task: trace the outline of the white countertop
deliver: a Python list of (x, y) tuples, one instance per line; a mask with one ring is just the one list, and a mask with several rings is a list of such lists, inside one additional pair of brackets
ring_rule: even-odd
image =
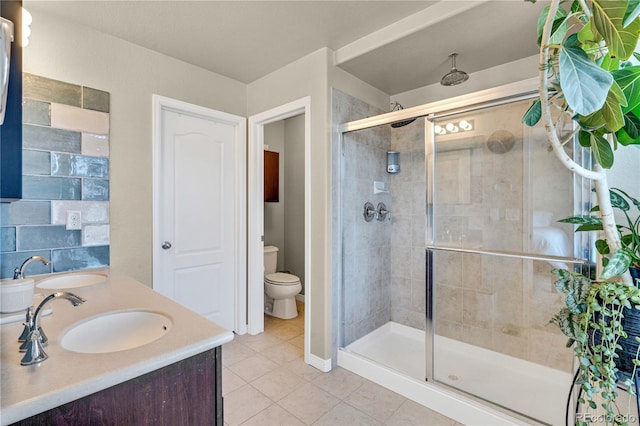
[[(0, 405), (0, 425), (6, 425), (83, 397), (219, 346), (233, 339), (233, 333), (222, 328), (203, 317), (185, 308), (133, 279), (106, 268), (93, 270), (83, 270), (76, 273), (100, 272), (108, 274), (107, 281), (99, 284), (65, 290), (87, 299), (84, 304), (74, 307), (66, 300), (54, 300), (48, 304), (53, 307), (53, 314), (40, 318), (40, 324), (50, 341), (44, 350), (50, 357), (36, 366), (20, 366), (23, 354), (18, 351), (19, 344), (17, 340), (24, 326), (19, 322), (0, 325), (1, 346), (0, 350), (1, 378)], [(171, 318), (173, 325), (166, 335), (150, 343), (133, 349), (103, 354), (86, 354), (67, 351), (59, 345), (59, 339), (66, 329), (85, 318), (96, 316), (113, 310), (147, 310), (161, 313)], [(36, 290), (36, 292), (51, 293), (56, 290)], [(39, 280), (53, 275), (36, 277), (36, 285)]]

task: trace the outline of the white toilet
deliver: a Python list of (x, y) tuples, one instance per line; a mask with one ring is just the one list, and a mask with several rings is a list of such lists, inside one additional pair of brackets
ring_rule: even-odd
[(269, 315), (283, 319), (290, 319), (298, 316), (295, 297), (302, 289), (299, 277), (288, 273), (276, 272), (277, 266), (277, 258), (278, 248), (274, 246), (264, 246), (264, 289), (265, 295), (264, 312)]

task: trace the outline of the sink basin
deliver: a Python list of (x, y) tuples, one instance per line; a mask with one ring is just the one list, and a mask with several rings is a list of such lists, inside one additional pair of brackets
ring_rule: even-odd
[(135, 310), (137, 311), (115, 311), (81, 321), (66, 331), (61, 338), (62, 347), (72, 352), (89, 353), (105, 353), (121, 351), (142, 346), (161, 338), (169, 332), (172, 326), (172, 321), (165, 315), (149, 311)]
[(81, 274), (70, 274), (53, 277), (41, 280), (36, 283), (36, 287), (42, 289), (64, 289), (84, 287), (97, 284), (106, 281), (108, 275), (95, 273), (83, 273)]

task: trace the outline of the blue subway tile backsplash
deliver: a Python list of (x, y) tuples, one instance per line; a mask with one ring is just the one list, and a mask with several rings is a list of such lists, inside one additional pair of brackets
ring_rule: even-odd
[(51, 201), (18, 201), (11, 203), (0, 203), (0, 226), (13, 225), (42, 225), (51, 223)]
[(0, 227), (0, 252), (15, 251), (16, 249), (16, 227)]
[(51, 174), (55, 176), (93, 177), (97, 177), (104, 178), (108, 177), (108, 159), (104, 157), (96, 157), (76, 155), (72, 155), (60, 153), (53, 153), (51, 157)]
[(46, 200), (81, 200), (81, 178), (65, 178), (42, 176), (33, 176), (23, 175), (23, 199)]
[(93, 201), (105, 201), (109, 200), (109, 181), (104, 179), (83, 179), (82, 192), (82, 200)]
[(81, 153), (81, 133), (76, 131), (72, 131), (41, 126), (27, 125), (23, 123), (23, 148), (29, 148), (58, 152)]
[(23, 173), (30, 175), (51, 175), (51, 153), (46, 151), (39, 151), (23, 149)]
[(76, 247), (81, 245), (81, 230), (66, 230), (65, 226), (50, 226), (24, 226), (19, 228), (17, 235), (17, 248), (22, 251), (29, 250), (33, 250), (49, 248), (59, 248)]
[[(36, 255), (51, 259), (51, 250), (37, 250), (39, 251), (12, 252), (0, 253), (0, 273), (3, 278), (9, 278), (13, 277), (14, 269), (21, 266), (24, 261), (30, 257)], [(45, 274), (52, 272), (51, 264), (47, 265), (44, 265), (40, 262), (31, 262), (28, 267), (25, 274), (27, 276)]]
[(45, 126), (50, 126), (51, 120), (50, 104), (45, 102), (36, 101), (28, 99), (23, 100), (23, 123), (33, 124)]
[(70, 249), (52, 250), (52, 254), (53, 272), (63, 272), (73, 270), (100, 267), (109, 265), (109, 246), (93, 246), (91, 247), (72, 248)]
[[(53, 261), (48, 267), (38, 262), (30, 263), (27, 272), (27, 276), (97, 267), (108, 266), (110, 250), (107, 232), (102, 232), (100, 240), (85, 237), (85, 228), (90, 234), (97, 229), (109, 226), (108, 204), (109, 198), (109, 173), (108, 144), (96, 151), (95, 140), (109, 141), (109, 134), (95, 134), (84, 138), (81, 132), (52, 127), (51, 120), (51, 106), (89, 109), (106, 113), (108, 118), (110, 95), (104, 91), (24, 73), (23, 78), (23, 200), (11, 203), (0, 203), (0, 279), (13, 277), (13, 270), (31, 256), (40, 255)], [(80, 211), (82, 215), (81, 230), (66, 230), (66, 218), (69, 211)], [(90, 144), (83, 147), (84, 139)]]

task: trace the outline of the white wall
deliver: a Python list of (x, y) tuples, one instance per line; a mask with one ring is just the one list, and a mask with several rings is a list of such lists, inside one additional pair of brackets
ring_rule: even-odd
[(246, 86), (239, 82), (81, 26), (31, 10), (33, 16), (32, 33), (29, 46), (24, 50), (23, 66), (26, 72), (106, 91), (111, 93), (110, 180), (111, 265), (147, 285), (152, 285), (152, 111), (151, 95), (157, 94), (238, 115), (246, 116)]
[(279, 248), (277, 263), (277, 271), (285, 270), (285, 260), (286, 256), (285, 249), (285, 199), (286, 201), (285, 166), (284, 162), (285, 154), (285, 125), (284, 121), (278, 121), (264, 126), (264, 143), (269, 146), (269, 151), (279, 152), (279, 202), (267, 202), (263, 203), (264, 209), (264, 245), (272, 245)]
[(247, 90), (247, 109), (250, 116), (308, 96), (311, 97), (310, 131), (311, 141), (310, 155), (312, 159), (310, 184), (311, 224), (310, 254), (312, 261), (308, 273), (313, 278), (307, 289), (311, 302), (307, 308), (310, 312), (311, 354), (324, 359), (329, 359), (329, 329), (330, 325), (328, 316), (330, 288), (329, 242), (330, 213), (328, 200), (329, 194), (329, 152), (327, 132), (328, 101), (327, 69), (330, 58), (329, 49), (323, 48), (249, 84)]
[(289, 271), (300, 278), (303, 288), (302, 292), (304, 295), (305, 250), (304, 227), (305, 223), (304, 218), (304, 171), (304, 123), (305, 119), (304, 115), (300, 115), (284, 120), (285, 157), (281, 160), (284, 165), (284, 263), (283, 269)]

